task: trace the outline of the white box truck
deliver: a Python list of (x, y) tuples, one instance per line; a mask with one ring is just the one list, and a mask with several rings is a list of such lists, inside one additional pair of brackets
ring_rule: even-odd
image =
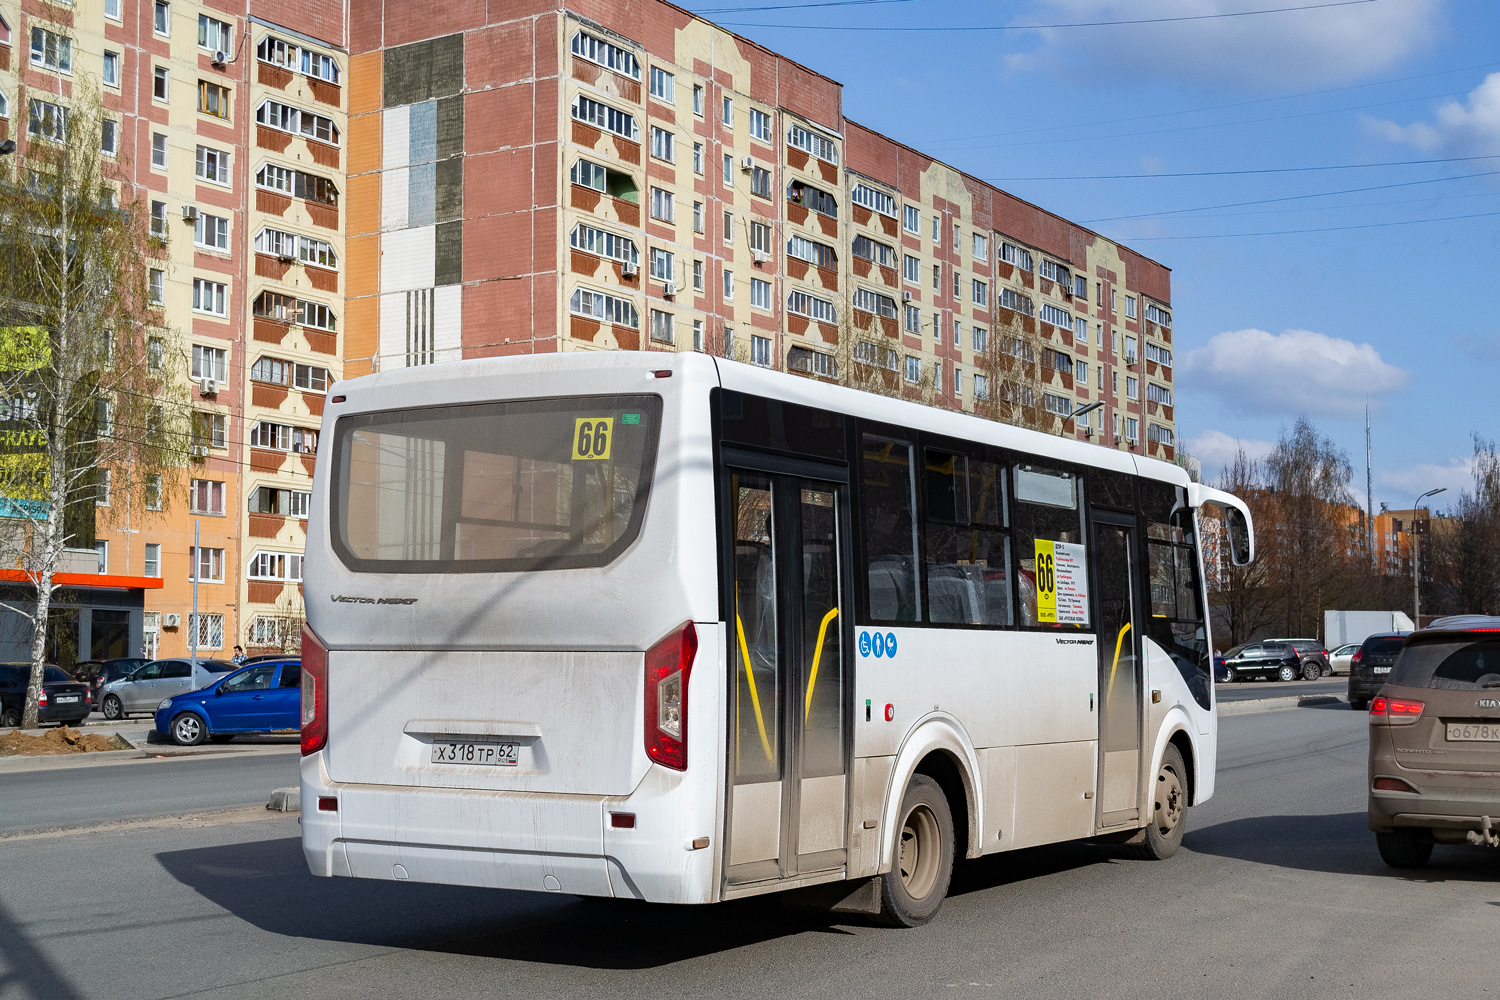
[(1399, 611), (1345, 611), (1327, 610), (1325, 614), (1325, 623), (1323, 640), (1326, 648), (1331, 652), (1346, 644), (1362, 642), (1367, 636), (1380, 632), (1409, 632), (1415, 630), (1411, 618)]

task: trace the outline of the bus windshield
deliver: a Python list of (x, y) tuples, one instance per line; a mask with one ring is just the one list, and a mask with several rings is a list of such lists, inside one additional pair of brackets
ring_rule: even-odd
[(337, 421), (331, 503), (334, 546), (344, 563), (353, 571), (397, 573), (456, 573), (534, 570), (602, 566), (617, 557), (636, 536), (644, 513), (655, 459), (661, 404), (658, 396), (634, 395), (512, 401), (403, 409), (351, 415)]

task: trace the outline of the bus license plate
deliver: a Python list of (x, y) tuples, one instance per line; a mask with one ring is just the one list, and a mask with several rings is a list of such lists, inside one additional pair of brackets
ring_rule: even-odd
[(517, 766), (518, 745), (514, 743), (455, 741), (442, 740), (433, 742), (430, 762), (502, 766)]
[(1500, 742), (1500, 723), (1493, 724), (1475, 723), (1451, 723), (1447, 723), (1447, 741), (1452, 742)]

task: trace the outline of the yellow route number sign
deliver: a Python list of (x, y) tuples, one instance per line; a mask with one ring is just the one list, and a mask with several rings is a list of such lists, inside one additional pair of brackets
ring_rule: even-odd
[(1037, 622), (1045, 624), (1088, 624), (1088, 596), (1085, 547), (1081, 545), (1035, 538), (1035, 587), (1037, 598)]
[(573, 440), (572, 460), (602, 460), (609, 459), (613, 436), (613, 418), (586, 418), (576, 418)]

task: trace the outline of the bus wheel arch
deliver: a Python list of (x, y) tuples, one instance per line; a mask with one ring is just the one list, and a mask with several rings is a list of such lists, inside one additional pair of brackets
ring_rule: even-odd
[(1182, 758), (1184, 768), (1183, 781), (1186, 787), (1187, 801), (1191, 804), (1197, 805), (1196, 755), (1192, 741), (1185, 729), (1179, 728), (1174, 730), (1167, 740), (1168, 744), (1176, 746)]
[(887, 788), (879, 846), (877, 873), (888, 872), (893, 864), (901, 819), (900, 810), (908, 787), (916, 775), (923, 774), (938, 784), (948, 802), (954, 825), (956, 857), (978, 857), (982, 850), (982, 800), (980, 796), (978, 756), (961, 727), (950, 717), (940, 716), (923, 721), (909, 733), (898, 752)]

